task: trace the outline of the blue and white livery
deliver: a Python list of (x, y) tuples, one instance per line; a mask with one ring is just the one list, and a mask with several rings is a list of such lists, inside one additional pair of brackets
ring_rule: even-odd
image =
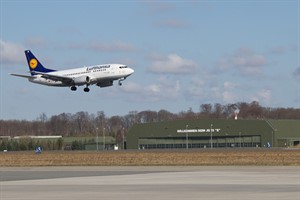
[(45, 68), (37, 58), (33, 54), (30, 50), (26, 50), (25, 53), (30, 71), (30, 75), (11, 74), (11, 75), (26, 78), (31, 82), (44, 85), (50, 86), (65, 87), (70, 87), (71, 91), (76, 91), (78, 86), (85, 86), (84, 91), (89, 93), (89, 86), (94, 84), (100, 87), (107, 87), (113, 85), (113, 81), (118, 80), (120, 87), (123, 81), (129, 76), (134, 73), (134, 70), (122, 64), (107, 64), (97, 65), (85, 67), (66, 70), (56, 70)]

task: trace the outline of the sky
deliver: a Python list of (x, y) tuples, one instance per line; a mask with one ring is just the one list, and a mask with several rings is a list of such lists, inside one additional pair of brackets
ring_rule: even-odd
[[(162, 109), (177, 113), (191, 109), (195, 112), (199, 112), (200, 104), (223, 104), (258, 101), (264, 107), (286, 107), (300, 108), (300, 0), (275, 0), (253, 1), (243, 0), (177, 1), (134, 1), (58, 0), (47, 1), (23, 0), (0, 0), (0, 99), (0, 119), (35, 120), (43, 113), (49, 117), (63, 113), (73, 114), (82, 111), (94, 114), (101, 110), (108, 116), (123, 116), (132, 111), (143, 111), (147, 110), (158, 111)], [(52, 69), (61, 70), (99, 64), (114, 63), (123, 63), (134, 69), (135, 73), (126, 79), (121, 87), (115, 82), (113, 87), (101, 88), (91, 85), (89, 93), (83, 92), (83, 86), (75, 92), (66, 87), (51, 87), (31, 83), (25, 79), (9, 75), (10, 73), (27, 74), (28, 68), (24, 52), (27, 48), (31, 50), (44, 66)]]

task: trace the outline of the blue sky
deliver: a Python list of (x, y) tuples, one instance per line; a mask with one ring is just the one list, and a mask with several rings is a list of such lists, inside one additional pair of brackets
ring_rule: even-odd
[[(155, 110), (164, 109), (176, 113), (192, 108), (194, 112), (199, 112), (199, 105), (206, 103), (229, 103), (258, 101), (264, 107), (300, 107), (300, 0), (230, 1), (70, 1), (28, 1), (0, 0), (1, 4), (1, 34), (0, 42), (1, 58), (1, 87), (1, 107), (0, 119), (20, 119), (35, 120), (42, 112), (49, 116), (64, 113), (75, 113), (81, 111), (92, 113), (103, 110), (107, 116), (125, 115), (132, 111)], [(83, 87), (74, 92), (67, 88), (48, 87), (31, 83), (24, 79), (8, 75), (11, 73), (26, 74), (28, 70), (24, 53), (25, 49), (30, 49), (46, 67), (60, 70), (104, 63), (123, 63), (134, 69), (135, 73), (126, 80), (120, 88), (116, 82), (113, 87), (103, 88), (92, 86), (90, 93), (83, 92)]]

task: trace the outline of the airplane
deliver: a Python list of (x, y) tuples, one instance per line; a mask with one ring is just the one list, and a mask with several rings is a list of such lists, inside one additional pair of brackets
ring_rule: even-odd
[(65, 87), (69, 87), (73, 91), (77, 91), (77, 86), (81, 86), (85, 85), (84, 92), (90, 92), (89, 86), (95, 84), (101, 88), (111, 86), (113, 85), (113, 81), (118, 80), (119, 85), (121, 86), (123, 81), (129, 76), (134, 73), (134, 70), (122, 64), (106, 64), (96, 65), (79, 68), (64, 70), (56, 70), (45, 68), (41, 63), (34, 55), (30, 50), (26, 50), (25, 53), (30, 71), (31, 75), (11, 74), (11, 75), (24, 78), (27, 78), (30, 82), (50, 86)]

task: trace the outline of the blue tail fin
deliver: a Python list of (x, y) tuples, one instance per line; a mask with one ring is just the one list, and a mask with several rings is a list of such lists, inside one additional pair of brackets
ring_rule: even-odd
[(32, 75), (36, 74), (33, 72), (40, 72), (44, 73), (56, 71), (57, 70), (48, 69), (43, 66), (33, 54), (30, 50), (26, 50), (25, 53), (27, 60), (28, 65), (31, 73), (31, 75)]

